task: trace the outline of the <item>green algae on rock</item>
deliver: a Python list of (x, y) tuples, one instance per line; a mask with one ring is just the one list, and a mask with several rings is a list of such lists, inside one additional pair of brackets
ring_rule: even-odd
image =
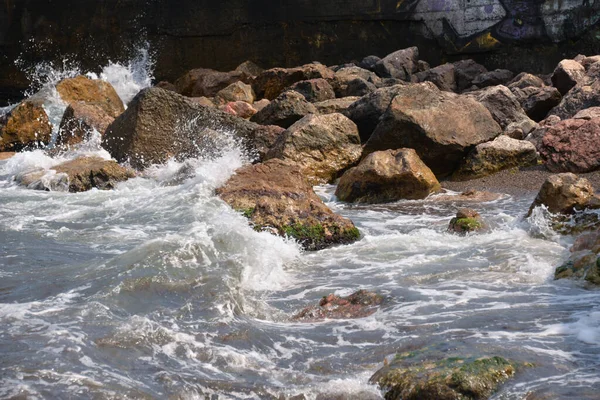
[(480, 215), (477, 211), (470, 209), (459, 209), (455, 217), (450, 221), (448, 229), (451, 232), (464, 235), (470, 232), (478, 231), (485, 227), (482, 219)]

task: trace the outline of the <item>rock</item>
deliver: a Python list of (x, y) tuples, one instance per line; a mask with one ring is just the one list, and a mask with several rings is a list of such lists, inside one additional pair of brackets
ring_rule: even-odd
[(341, 319), (362, 318), (370, 315), (374, 313), (379, 305), (383, 302), (383, 297), (375, 293), (364, 290), (360, 290), (346, 297), (341, 297), (331, 294), (322, 298), (318, 306), (308, 306), (292, 317), (292, 320), (303, 322), (313, 322), (328, 319)]
[(463, 60), (453, 63), (455, 70), (455, 77), (458, 91), (461, 92), (473, 85), (473, 81), (480, 75), (489, 71), (483, 66), (470, 59), (466, 59), (468, 60)]
[(237, 101), (233, 102), (230, 102), (218, 108), (221, 110), (232, 115), (237, 116), (244, 119), (249, 119), (258, 112), (249, 104), (243, 101)]
[(425, 399), (446, 400), (454, 400), (459, 399), (478, 400), (489, 399), (499, 386), (517, 372), (518, 364), (498, 356), (471, 356), (466, 358), (446, 352), (434, 358), (424, 356), (418, 351), (412, 351), (407, 353), (397, 354), (391, 363), (377, 371), (370, 379), (370, 383), (377, 383), (385, 393), (385, 400), (421, 400)]
[(551, 78), (553, 86), (556, 87), (563, 96), (578, 83), (583, 80), (586, 74), (585, 68), (579, 62), (569, 59), (565, 59), (558, 64), (553, 73)]
[(280, 135), (286, 130), (281, 127), (274, 125), (259, 125), (255, 131), (254, 138), (254, 145), (256, 149), (258, 156), (258, 161), (262, 161), (265, 159), (266, 155), (275, 144)]
[(350, 105), (344, 114), (356, 123), (360, 134), (361, 142), (364, 143), (368, 140), (378, 124), (380, 118), (385, 112), (393, 99), (402, 89), (404, 85), (396, 85), (394, 86), (378, 89), (374, 92), (367, 95)]
[(298, 166), (299, 170), (311, 184), (319, 184), (333, 181), (343, 171), (357, 163), (360, 159), (362, 150), (357, 127), (351, 120), (339, 113), (334, 113), (325, 115), (308, 115), (298, 121), (291, 126), (281, 135), (271, 151), (267, 154), (266, 159), (277, 158), (292, 161)]
[(501, 85), (490, 87), (471, 95), (488, 109), (495, 121), (499, 124), (502, 129), (506, 131), (510, 124), (518, 124), (518, 127), (523, 130), (522, 134), (527, 134), (533, 130), (537, 124), (526, 115), (518, 100), (507, 87)]
[(545, 205), (550, 213), (554, 213), (569, 214), (578, 209), (585, 209), (594, 198), (594, 190), (590, 182), (584, 178), (580, 178), (576, 175), (572, 173), (562, 173), (560, 174), (552, 175), (546, 179), (530, 208), (528, 215), (530, 215), (533, 209), (538, 206)]
[(590, 120), (580, 119), (571, 119), (562, 121), (548, 128), (543, 137), (540, 144), (539, 149), (540, 154), (547, 168), (553, 172), (568, 172), (581, 173), (594, 171), (600, 169), (600, 118), (595, 118)]
[(484, 228), (484, 224), (482, 219), (480, 215), (477, 211), (470, 209), (462, 208), (464, 209), (459, 209), (455, 217), (451, 219), (448, 227), (448, 231), (454, 233), (461, 235), (465, 235), (472, 232), (478, 231)]
[(363, 152), (364, 156), (379, 150), (402, 148), (413, 148), (425, 163), (438, 176), (450, 175), (458, 165), (460, 161), (473, 146), (493, 139), (501, 133), (501, 128), (494, 120), (488, 110), (481, 104), (469, 97), (441, 91), (430, 82), (400, 87), (370, 138), (365, 145)]
[(562, 120), (571, 118), (580, 111), (592, 107), (600, 106), (600, 78), (589, 83), (585, 81), (575, 86), (564, 96), (560, 102), (551, 112), (552, 115), (558, 115)]
[(254, 102), (253, 106), (257, 111), (257, 112), (261, 110), (270, 104), (270, 100), (266, 99), (261, 99), (261, 100)]
[(14, 152), (0, 152), (0, 161), (6, 160), (11, 158), (12, 157), (17, 153)]
[(40, 146), (44, 146), (50, 142), (52, 132), (52, 128), (47, 115), (41, 103), (35, 100), (24, 100), (7, 114), (0, 123), (0, 151), (20, 151), (27, 148)]
[(41, 170), (27, 171), (16, 176), (15, 179), (20, 185), (25, 186), (31, 189), (56, 191), (82, 192), (95, 188), (102, 190), (109, 190), (114, 188), (117, 183), (135, 177), (135, 173), (131, 169), (121, 166), (114, 161), (110, 160), (105, 160), (99, 157), (82, 157), (54, 166), (48, 171)]
[(314, 103), (314, 105), (317, 109), (319, 114), (341, 113), (345, 113), (350, 106), (352, 104), (360, 99), (360, 97), (353, 96), (355, 97), (346, 97), (328, 100), (321, 102)]
[(320, 78), (314, 79), (297, 82), (290, 87), (290, 90), (295, 91), (303, 95), (307, 101), (313, 103), (327, 100), (335, 98), (334, 90), (327, 80)]
[(242, 101), (251, 104), (255, 101), (255, 95), (253, 90), (251, 86), (240, 81), (238, 81), (231, 84), (225, 88), (216, 93), (215, 97), (215, 101), (219, 103), (226, 103), (231, 102)]
[(125, 112), (108, 127), (103, 138), (103, 145), (118, 162), (129, 161), (130, 165), (138, 170), (153, 164), (166, 162), (171, 157), (181, 160), (207, 152), (218, 154), (226, 138), (225, 133), (217, 133), (213, 129), (224, 130), (239, 138), (246, 140), (246, 145), (250, 146), (257, 125), (213, 108), (202, 106), (187, 98), (176, 93), (157, 88), (149, 88), (141, 91), (131, 102)]
[(323, 65), (314, 63), (292, 68), (275, 68), (264, 71), (253, 80), (252, 85), (258, 98), (265, 98), (272, 100), (279, 96), (284, 90), (295, 83), (300, 81), (320, 78), (327, 79), (332, 79), (334, 75), (332, 71)]
[(540, 78), (536, 76), (526, 72), (522, 72), (510, 81), (507, 85), (508, 88), (511, 89), (515, 88), (524, 89), (528, 87), (536, 87), (540, 88), (544, 86), (544, 81)]
[(240, 66), (236, 67), (235, 71), (240, 72), (247, 76), (252, 77), (257, 76), (265, 70), (253, 62), (248, 60), (238, 65)]
[(203, 106), (210, 107), (216, 107), (215, 103), (210, 99), (206, 97), (202, 96), (198, 97), (194, 97), (188, 98), (193, 102)]
[(591, 107), (580, 111), (572, 117), (574, 118), (572, 119), (579, 119), (590, 120), (596, 118), (600, 118), (600, 107)]
[(278, 159), (272, 159), (263, 163), (247, 166), (240, 169), (220, 188), (215, 192), (233, 208), (242, 212), (251, 220), (256, 230), (274, 230), (278, 235), (294, 237), (306, 250), (317, 250), (336, 244), (352, 243), (359, 238), (358, 230), (351, 221), (332, 212), (314, 192), (302, 174), (294, 165)]
[(399, 50), (388, 55), (375, 64), (374, 70), (380, 77), (387, 78), (394, 78), (406, 81), (410, 81), (411, 75), (417, 72), (417, 67), (419, 56), (419, 52), (417, 47), (410, 47), (410, 48)]
[(376, 90), (377, 88), (375, 84), (380, 82), (380, 78), (372, 72), (358, 67), (348, 67), (337, 70), (331, 83), (337, 97), (363, 96)]
[(237, 71), (227, 72), (222, 72), (210, 69), (201, 68), (190, 70), (175, 81), (177, 92), (185, 96), (192, 97), (213, 97), (220, 91), (233, 83), (239, 81), (246, 82), (250, 79), (245, 73)]
[(379, 151), (371, 153), (356, 167), (350, 169), (342, 176), (335, 193), (340, 200), (349, 202), (372, 203), (380, 203), (396, 201), (402, 199), (423, 199), (442, 188), (432, 172), (421, 160), (413, 149), (398, 149), (394, 150)]
[(307, 101), (300, 93), (293, 91), (286, 91), (273, 100), (269, 104), (254, 115), (251, 119), (254, 122), (264, 125), (276, 125), (287, 128), (306, 115), (318, 113), (316, 107)]
[(362, 59), (358, 65), (358, 67), (375, 72), (376, 70), (376, 66), (381, 60), (382, 59), (374, 55), (370, 55)]
[(468, 180), (490, 175), (505, 169), (535, 165), (537, 164), (537, 152), (535, 146), (528, 141), (513, 139), (507, 136), (501, 135), (493, 141), (480, 144), (475, 147), (464, 159), (459, 167), (451, 177), (455, 180)]
[(536, 148), (538, 152), (541, 148), (541, 145), (543, 137), (549, 128), (562, 120), (556, 116), (550, 116), (539, 123), (537, 128), (533, 130), (530, 134), (526, 136), (525, 140), (531, 142)]
[(78, 101), (70, 104), (66, 109), (61, 120), (56, 141), (56, 146), (71, 146), (88, 139), (95, 129), (102, 136), (109, 125), (113, 122), (115, 118), (109, 115), (101, 108), (97, 105)]
[(173, 84), (167, 81), (160, 81), (154, 86), (165, 90), (176, 92), (177, 92), (177, 87)]
[(546, 117), (551, 110), (561, 102), (561, 97), (560, 93), (556, 88), (550, 87), (528, 87), (523, 89), (515, 88), (512, 89), (513, 94), (516, 96), (527, 115), (534, 121), (538, 122), (546, 118)]
[(502, 69), (495, 69), (497, 70), (482, 73), (475, 78), (471, 83), (479, 88), (485, 88), (491, 86), (503, 85), (507, 83), (513, 79), (514, 75), (510, 70)]
[(600, 252), (600, 231), (585, 233), (577, 238), (570, 250), (571, 254), (568, 260), (556, 269), (555, 274), (555, 279), (562, 279), (567, 278), (584, 280), (589, 283), (595, 285), (600, 285), (600, 258), (598, 255)]
[(78, 77), (65, 79), (56, 84), (56, 88), (62, 100), (68, 104), (72, 104), (78, 102), (82, 102), (89, 105), (92, 105), (101, 110), (109, 116), (115, 118), (121, 114), (125, 108), (120, 98), (110, 83), (100, 80), (93, 80), (83, 76), (76, 76)]
[(596, 55), (594, 56), (586, 57), (580, 61), (581, 65), (587, 70), (594, 64), (598, 62), (600, 62), (600, 55)]
[(457, 89), (455, 74), (455, 69), (454, 65), (450, 63), (447, 63), (436, 67), (416, 74), (416, 77), (419, 82), (423, 82), (428, 81), (434, 83), (440, 90), (447, 91), (456, 91)]
[(431, 69), (431, 67), (429, 63), (423, 60), (418, 60), (417, 62), (417, 66), (416, 71), (419, 72), (427, 71), (427, 70)]

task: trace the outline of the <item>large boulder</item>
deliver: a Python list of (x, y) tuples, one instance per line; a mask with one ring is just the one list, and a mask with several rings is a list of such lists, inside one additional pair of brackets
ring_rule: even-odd
[(290, 90), (295, 91), (303, 95), (307, 101), (313, 103), (333, 99), (336, 97), (333, 89), (327, 80), (320, 78), (307, 80), (297, 82), (290, 87)]
[(482, 65), (477, 63), (473, 60), (469, 59), (459, 61), (453, 63), (455, 71), (455, 77), (458, 91), (461, 92), (473, 86), (473, 81), (480, 75), (489, 71)]
[(557, 88), (562, 95), (564, 95), (586, 77), (586, 69), (577, 61), (569, 59), (565, 59), (560, 62), (555, 69), (551, 77), (552, 85)]
[(49, 143), (52, 135), (52, 128), (47, 114), (40, 102), (33, 100), (25, 100), (18, 105), (5, 116), (0, 118), (0, 151), (19, 151), (26, 148), (32, 147), (43, 146)]
[(464, 159), (459, 167), (452, 176), (454, 180), (469, 180), (493, 174), (502, 170), (511, 168), (529, 166), (537, 164), (537, 152), (535, 146), (529, 141), (513, 139), (507, 136), (503, 135), (497, 138), (493, 141), (480, 144), (475, 147)]
[(410, 81), (411, 75), (417, 72), (419, 52), (417, 47), (410, 47), (410, 48), (399, 50), (388, 55), (375, 64), (374, 70), (380, 77), (387, 78), (394, 78), (406, 81)]
[(286, 91), (280, 95), (257, 113), (251, 119), (252, 121), (263, 125), (276, 125), (287, 128), (308, 114), (317, 114), (318, 112), (315, 106), (307, 101), (303, 95), (294, 91)]
[(220, 91), (230, 85), (238, 81), (248, 82), (249, 78), (244, 72), (239, 71), (223, 72), (210, 69), (199, 68), (191, 70), (187, 72), (175, 81), (175, 86), (180, 94), (190, 97), (213, 97)]
[(380, 117), (384, 114), (392, 100), (402, 89), (403, 85), (395, 85), (390, 87), (381, 88), (361, 98), (357, 101), (350, 105), (344, 114), (356, 123), (360, 134), (361, 140), (364, 144), (368, 140), (379, 123)]
[(140, 169), (156, 163), (163, 163), (172, 157), (179, 159), (196, 156), (208, 152), (218, 153), (225, 133), (218, 134), (215, 130), (226, 131), (239, 138), (246, 139), (249, 146), (257, 125), (243, 119), (210, 107), (206, 107), (176, 93), (158, 88), (148, 88), (143, 90), (133, 99), (124, 113), (117, 118), (107, 129), (103, 139), (103, 145), (118, 162), (129, 161), (134, 168)]
[(352, 104), (361, 98), (356, 96), (352, 96), (350, 97), (345, 97), (333, 99), (315, 103), (314, 104), (320, 114), (341, 113), (345, 114), (347, 110)]
[(460, 161), (473, 146), (492, 140), (502, 132), (500, 126), (495, 122), (490, 113), (483, 105), (469, 97), (441, 91), (430, 82), (400, 87), (370, 138), (365, 145), (363, 154), (367, 155), (375, 151), (402, 148), (413, 148), (421, 158), (433, 171), (438, 176), (446, 176), (452, 173)]
[(76, 76), (78, 77), (65, 79), (61, 81), (56, 85), (56, 89), (63, 101), (68, 104), (79, 102), (94, 106), (98, 109), (103, 111), (109, 117), (115, 118), (121, 114), (125, 109), (122, 101), (110, 83), (100, 80), (91, 79), (84, 76)]
[(264, 71), (264, 69), (255, 63), (251, 61), (247, 60), (236, 67), (235, 71), (244, 73), (244, 74), (248, 76), (253, 77), (258, 75)]
[(440, 90), (453, 92), (457, 90), (455, 68), (454, 64), (447, 63), (428, 70), (420, 72), (415, 75), (419, 82), (423, 82), (428, 81), (434, 83)]
[(511, 90), (518, 100), (527, 115), (534, 121), (538, 122), (546, 118), (550, 111), (561, 102), (561, 94), (555, 87), (537, 87), (531, 86), (521, 89), (515, 86)]
[(335, 72), (334, 78), (331, 80), (331, 84), (335, 92), (336, 97), (363, 96), (376, 90), (376, 83), (380, 82), (379, 78), (375, 73), (359, 67), (354, 66), (342, 68)]
[(238, 81), (229, 85), (223, 89), (218, 92), (215, 96), (215, 100), (219, 103), (225, 103), (232, 102), (241, 101), (252, 104), (255, 99), (255, 95), (251, 85), (246, 84), (240, 81)]
[(279, 96), (282, 92), (295, 83), (300, 81), (320, 78), (327, 79), (332, 79), (335, 73), (322, 64), (313, 63), (293, 68), (274, 68), (264, 71), (253, 80), (252, 85), (258, 98), (265, 98), (272, 100)]
[(546, 179), (529, 210), (530, 215), (534, 208), (542, 205), (546, 206), (549, 212), (554, 213), (568, 214), (576, 210), (586, 209), (595, 198), (594, 188), (587, 179), (579, 177), (572, 173), (563, 173), (552, 175)]
[(589, 120), (583, 119), (570, 119), (562, 121), (548, 128), (543, 137), (539, 148), (540, 154), (545, 163), (546, 167), (553, 172), (568, 172), (581, 173), (594, 171), (600, 169), (600, 118), (594, 118)]
[(114, 120), (115, 118), (107, 114), (103, 109), (96, 105), (78, 101), (70, 104), (66, 109), (61, 120), (56, 141), (56, 146), (71, 146), (88, 139), (91, 134), (96, 130), (102, 136), (108, 127)]
[(562, 99), (558, 105), (551, 111), (551, 115), (556, 115), (563, 119), (567, 119), (572, 117), (580, 111), (592, 107), (600, 106), (600, 79), (590, 81), (586, 80), (572, 88)]
[(272, 159), (263, 163), (247, 166), (240, 169), (220, 188), (215, 191), (221, 198), (233, 208), (241, 212), (252, 221), (256, 230), (268, 230), (282, 236), (289, 236), (296, 239), (306, 250), (318, 250), (335, 244), (352, 243), (359, 238), (358, 230), (351, 221), (332, 212), (313, 191), (311, 186), (296, 166), (279, 159)]
[(339, 113), (334, 113), (323, 115), (309, 114), (289, 127), (279, 138), (272, 150), (268, 153), (267, 158), (279, 158), (292, 161), (297, 164), (300, 171), (308, 180), (312, 184), (317, 184), (331, 182), (343, 171), (357, 163), (360, 159), (362, 150), (357, 127), (351, 120)]
[(506, 86), (511, 89), (516, 88), (523, 89), (529, 87), (540, 87), (540, 88), (544, 86), (544, 81), (540, 78), (536, 76), (526, 72), (522, 72), (512, 79)]
[(356, 167), (350, 169), (342, 176), (335, 193), (338, 198), (343, 201), (366, 203), (381, 203), (395, 201), (402, 199), (424, 199), (430, 194), (441, 189), (440, 185), (432, 171), (424, 164), (413, 149), (397, 149), (395, 150), (378, 151), (370, 154)]
[(499, 85), (486, 88), (471, 95), (478, 101), (484, 105), (490, 112), (495, 121), (500, 125), (502, 129), (506, 131), (511, 124), (519, 126), (523, 131), (523, 135), (526, 135), (534, 129), (537, 124), (526, 115), (517, 98), (506, 86)]
[(76, 192), (82, 192), (94, 188), (102, 190), (106, 190), (113, 189), (117, 183), (135, 177), (134, 171), (126, 167), (121, 166), (112, 160), (105, 160), (99, 157), (81, 157), (52, 167), (50, 171), (40, 170), (26, 171), (16, 176), (15, 180), (21, 185), (31, 189)]

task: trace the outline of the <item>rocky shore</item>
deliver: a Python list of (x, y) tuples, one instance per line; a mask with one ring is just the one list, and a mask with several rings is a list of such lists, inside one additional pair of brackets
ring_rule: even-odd
[[(600, 198), (593, 187), (600, 187), (600, 56), (582, 56), (560, 62), (551, 76), (538, 76), (518, 71), (490, 70), (470, 59), (431, 67), (419, 57), (419, 49), (413, 47), (396, 51), (383, 58), (370, 56), (357, 63), (327, 66), (316, 62), (291, 68), (263, 69), (249, 61), (229, 72), (193, 69), (173, 82), (162, 82), (137, 94), (129, 104), (123, 104), (109, 83), (80, 76), (63, 80), (54, 87), (67, 107), (58, 128), (54, 131), (46, 110), (49, 94), (42, 91), (21, 102), (0, 118), (0, 159), (11, 158), (14, 153), (42, 148), (54, 156), (82, 146), (92, 135), (100, 134), (103, 146), (114, 160), (78, 158), (45, 170), (26, 171), (14, 178), (17, 183), (31, 189), (71, 191), (106, 190), (145, 171), (151, 165), (197, 157), (217, 158), (231, 140), (243, 147), (254, 161), (240, 169), (215, 193), (248, 220), (254, 229), (294, 239), (307, 251), (360, 241), (361, 234), (351, 221), (331, 211), (313, 191), (313, 185), (337, 182), (336, 196), (344, 202), (370, 204), (430, 198), (441, 202), (445, 190), (463, 192), (463, 197), (473, 199), (473, 210), (459, 210), (448, 231), (462, 235), (475, 235), (487, 226), (476, 210), (478, 203), (491, 198), (473, 190), (519, 195), (539, 192), (528, 213), (548, 212), (554, 229), (561, 234), (583, 234), (573, 247), (573, 258), (557, 269), (556, 278), (576, 278), (589, 285), (600, 285), (600, 264), (598, 240)], [(425, 371), (405, 361), (413, 356), (403, 356), (372, 378), (389, 392), (386, 398), (422, 398), (424, 392), (439, 399), (488, 398), (498, 385), (521, 369), (516, 364), (492, 354), (464, 361), (438, 362)], [(327, 318), (358, 318), (374, 313), (382, 298), (377, 293), (359, 292), (347, 298), (327, 297), (316, 307), (306, 307), (294, 319), (312, 321)]]

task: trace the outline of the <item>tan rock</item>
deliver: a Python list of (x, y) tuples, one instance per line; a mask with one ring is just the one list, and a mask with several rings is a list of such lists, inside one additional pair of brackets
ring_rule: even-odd
[(242, 101), (251, 104), (255, 101), (255, 95), (253, 90), (251, 86), (242, 82), (238, 81), (231, 84), (225, 88), (219, 91), (215, 96), (215, 101), (219, 103), (226, 103), (231, 102)]
[(110, 160), (105, 160), (98, 157), (84, 157), (60, 164), (52, 168), (58, 173), (64, 173), (68, 176), (69, 182), (69, 192), (81, 192), (96, 188), (104, 190), (113, 189), (117, 183), (136, 176), (132, 169), (121, 166), (114, 161)]
[(102, 136), (107, 128), (115, 119), (109, 115), (98, 105), (77, 101), (68, 106), (64, 113), (60, 124), (56, 142), (57, 147), (65, 145), (70, 146), (85, 140), (89, 137), (94, 130), (98, 131)]
[(51, 138), (52, 128), (45, 110), (39, 102), (32, 100), (25, 100), (15, 107), (5, 118), (4, 123), (0, 123), (0, 151), (17, 151), (29, 147), (48, 144)]
[(591, 184), (587, 179), (579, 177), (572, 173), (563, 173), (552, 175), (545, 181), (530, 208), (529, 215), (535, 207), (545, 205), (551, 213), (562, 213), (566, 214), (571, 213), (576, 209), (583, 209), (587, 207), (590, 201), (594, 200), (594, 190)]
[(101, 109), (110, 117), (115, 118), (121, 114), (124, 110), (124, 105), (116, 92), (110, 83), (100, 80), (93, 80), (83, 76), (76, 76), (78, 77), (65, 79), (61, 81), (56, 85), (56, 89), (60, 95), (61, 99), (68, 104), (72, 104), (78, 102), (94, 105)]

